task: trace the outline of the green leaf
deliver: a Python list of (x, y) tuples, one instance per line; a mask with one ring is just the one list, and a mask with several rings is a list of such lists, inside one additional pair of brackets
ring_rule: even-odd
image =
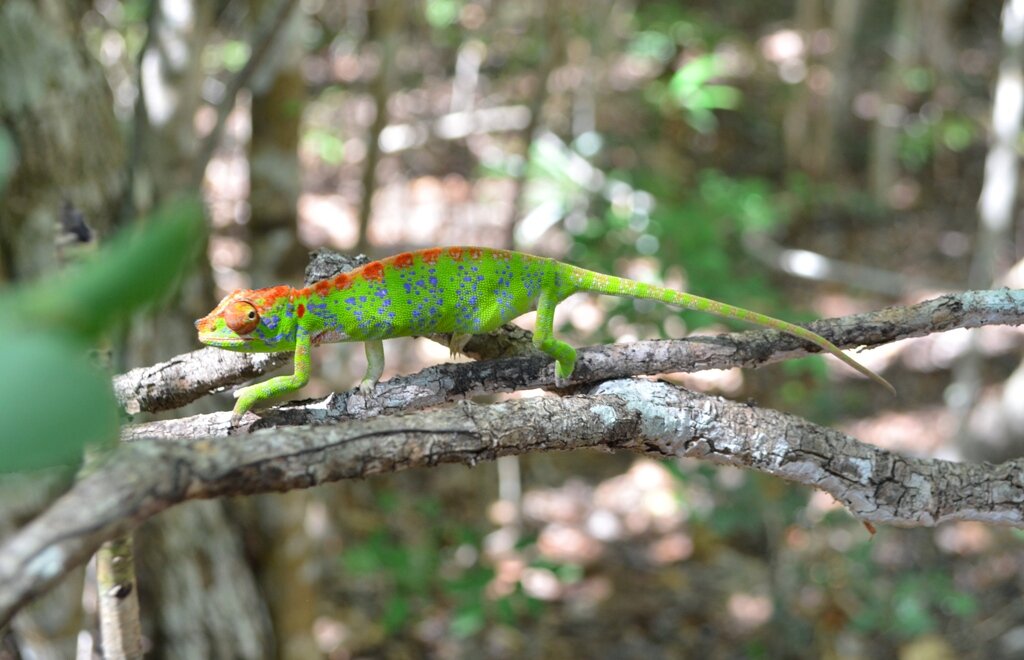
[(0, 381), (0, 419), (4, 420), (0, 440), (0, 473), (78, 462), (85, 445), (115, 442), (118, 433), (119, 415), (109, 376), (86, 357), (93, 339), (138, 308), (163, 296), (198, 252), (204, 228), (202, 209), (197, 200), (186, 200), (169, 205), (142, 228), (116, 239), (91, 259), (50, 278), (18, 289), (0, 298), (0, 309), (12, 311), (0, 320), (0, 364), (4, 365), (4, 376)]
[(479, 606), (469, 606), (456, 612), (451, 621), (450, 626), (451, 631), (454, 637), (464, 639), (473, 635), (482, 630), (486, 622), (483, 609)]
[(109, 376), (86, 358), (86, 347), (67, 340), (67, 336), (42, 331), (16, 336), (7, 331), (0, 333), (0, 364), (4, 364), (4, 376), (0, 381), (0, 415), (3, 420), (3, 432), (0, 436), (0, 473), (37, 469), (50, 466), (76, 464), (80, 459), (84, 445), (111, 443), (117, 438), (119, 418)]
[(158, 300), (169, 291), (178, 278), (195, 259), (201, 246), (205, 225), (201, 203), (192, 197), (167, 204), (138, 228), (117, 237), (91, 259), (67, 269), (56, 276), (19, 290), (11, 301), (0, 299), (3, 308), (19, 310), (20, 316), (12, 322), (20, 322), (32, 331), (50, 329), (88, 340), (96, 337), (147, 304)]

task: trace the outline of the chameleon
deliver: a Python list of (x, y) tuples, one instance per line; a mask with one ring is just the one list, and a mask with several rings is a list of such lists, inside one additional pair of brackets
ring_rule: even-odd
[(592, 271), (553, 259), (514, 251), (477, 247), (455, 246), (407, 252), (385, 258), (299, 289), (284, 285), (269, 288), (236, 290), (225, 297), (207, 316), (195, 322), (200, 343), (224, 349), (248, 352), (294, 351), (294, 372), (237, 390), (233, 416), (236, 421), (257, 402), (302, 388), (311, 376), (310, 347), (323, 343), (363, 341), (368, 365), (358, 390), (369, 395), (381, 376), (384, 365), (383, 339), (444, 333), (451, 335), (449, 346), (453, 354), (460, 352), (473, 334), (486, 333), (531, 310), (537, 312), (532, 344), (555, 360), (555, 386), (564, 386), (575, 370), (576, 350), (552, 335), (555, 306), (574, 293), (587, 292), (652, 300), (774, 329), (813, 343), (894, 394), (891, 383), (847, 355), (827, 339), (803, 327), (759, 313), (676, 290)]

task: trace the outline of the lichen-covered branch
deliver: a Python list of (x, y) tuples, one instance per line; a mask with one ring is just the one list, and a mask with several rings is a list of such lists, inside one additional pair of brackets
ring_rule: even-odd
[(326, 482), (443, 463), (473, 464), (505, 455), (588, 448), (628, 450), (661, 458), (692, 457), (751, 469), (828, 491), (864, 522), (921, 527), (951, 520), (974, 520), (1024, 528), (1024, 459), (997, 465), (952, 463), (944, 460), (906, 458), (790, 415), (690, 392), (665, 383), (631, 380), (605, 382), (585, 394), (563, 397), (543, 397), (489, 405), (462, 402), (446, 408), (415, 414), (385, 416), (339, 425), (285, 427), (258, 431), (240, 437), (142, 440), (121, 447), (45, 512), (0, 546), (0, 626), (22, 604), (82, 562), (102, 543), (166, 508), (186, 500), (307, 488)]

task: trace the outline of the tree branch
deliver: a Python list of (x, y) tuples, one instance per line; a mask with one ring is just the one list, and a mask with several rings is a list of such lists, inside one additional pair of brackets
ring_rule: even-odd
[(474, 464), (506, 455), (586, 448), (633, 451), (659, 458), (691, 457), (752, 469), (828, 491), (863, 522), (925, 527), (952, 520), (973, 520), (1024, 528), (1024, 459), (1000, 464), (958, 464), (936, 459), (906, 458), (793, 416), (682, 390), (666, 383), (622, 380), (605, 382), (583, 395), (535, 398), (490, 405), (462, 402), (446, 408), (412, 415), (385, 416), (346, 424), (264, 429), (242, 437), (148, 440), (125, 444), (43, 513), (0, 547), (0, 626), (30, 598), (43, 592), (70, 570), (87, 559), (100, 543), (181, 501), (306, 488), (327, 482), (444, 463)]
[[(236, 435), (263, 427), (346, 421), (429, 407), (482, 394), (554, 387), (553, 367), (550, 358), (529, 347), (528, 334), (515, 328), (475, 337), (464, 351), (479, 360), (501, 355), (503, 351), (517, 351), (521, 356), (473, 363), (442, 364), (380, 383), (369, 398), (355, 391), (335, 393), (324, 400), (291, 404), (247, 414), (239, 426), (231, 427), (229, 413), (217, 413), (126, 427), (124, 439), (151, 437), (192, 437)], [(768, 330), (670, 340), (655, 340), (581, 348), (572, 381), (578, 385), (637, 375), (759, 366), (817, 352), (817, 347), (784, 333)], [(972, 328), (988, 325), (1019, 325), (1024, 323), (1024, 291), (1004, 289), (951, 294), (908, 307), (893, 307), (870, 313), (817, 321), (806, 326), (842, 347), (877, 346), (896, 340), (959, 328)], [(258, 357), (205, 349), (175, 358), (184, 364), (173, 367), (174, 378), (160, 378), (159, 372), (169, 368), (166, 363), (117, 377), (117, 392), (122, 401), (144, 400), (136, 393), (142, 390), (148, 402), (193, 400), (210, 390), (245, 380), (259, 374)], [(215, 359), (208, 351), (224, 356), (210, 366), (189, 367), (191, 359)], [(248, 369), (236, 375), (230, 370), (237, 361)], [(144, 382), (145, 387), (129, 387), (127, 383)]]

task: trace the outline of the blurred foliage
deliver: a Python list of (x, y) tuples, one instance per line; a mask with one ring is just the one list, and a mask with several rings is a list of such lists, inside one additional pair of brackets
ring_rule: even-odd
[(167, 204), (139, 229), (116, 238), (96, 254), (43, 281), (5, 290), (0, 298), (0, 308), (9, 312), (0, 317), (0, 363), (5, 365), (4, 378), (0, 379), (0, 416), (4, 421), (4, 433), (0, 435), (0, 473), (77, 462), (85, 445), (108, 445), (116, 441), (120, 417), (108, 374), (87, 356), (98, 335), (115, 327), (139, 309), (163, 298), (186, 269), (194, 265), (204, 230), (202, 206), (193, 199)]
[(466, 638), (478, 633), (488, 625), (496, 623), (513, 626), (535, 618), (543, 612), (542, 603), (519, 590), (496, 598), (486, 596), (486, 588), (495, 578), (494, 568), (475, 560), (483, 554), (483, 539), (479, 529), (452, 522), (442, 514), (439, 502), (433, 498), (421, 498), (413, 502), (392, 491), (378, 492), (377, 504), (385, 511), (396, 506), (411, 506), (419, 512), (427, 523), (411, 537), (382, 530), (346, 549), (340, 556), (344, 579), (354, 584), (371, 586), (373, 592), (387, 594), (376, 616), (386, 635), (396, 635), (421, 619), (426, 612), (442, 607), (448, 611), (448, 632), (456, 638)]

